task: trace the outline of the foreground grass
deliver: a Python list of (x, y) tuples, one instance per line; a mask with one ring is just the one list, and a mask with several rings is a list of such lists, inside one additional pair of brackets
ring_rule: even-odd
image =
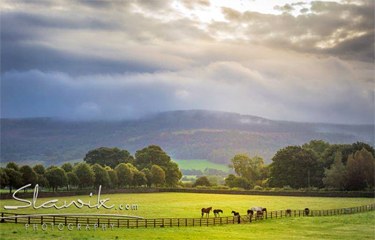
[[(200, 217), (201, 212), (201, 208), (206, 207), (221, 208), (224, 212), (223, 216), (229, 216), (232, 210), (245, 214), (248, 209), (254, 206), (259, 206), (266, 207), (269, 211), (290, 209), (294, 210), (303, 209), (307, 207), (313, 210), (333, 209), (351, 207), (374, 203), (374, 199), (368, 198), (338, 198), (316, 197), (304, 197), (270, 196), (240, 195), (220, 194), (177, 193), (147, 193), (141, 194), (137, 193), (135, 194), (119, 194), (103, 195), (101, 199), (109, 198), (108, 205), (116, 205), (111, 209), (89, 209), (85, 208), (79, 209), (72, 207), (60, 210), (50, 209), (41, 209), (35, 210), (31, 208), (21, 209), (14, 211), (7, 211), (5, 212), (24, 213), (95, 213), (124, 214), (140, 216), (147, 218), (156, 218), (160, 217), (169, 218), (173, 217), (188, 218)], [(73, 200), (81, 199), (86, 202), (90, 201), (96, 203), (96, 195), (90, 198), (87, 194), (87, 196), (59, 197), (58, 205), (62, 205), (64, 201), (69, 202)], [(138, 204), (138, 211), (122, 211), (117, 208), (120, 204)], [(20, 205), (24, 204), (14, 200), (0, 200), (0, 211), (4, 211), (4, 205)], [(54, 198), (38, 198), (37, 204), (53, 199)]]
[[(0, 239), (231, 239), (321, 239), (374, 239), (375, 212), (368, 212), (359, 214), (324, 217), (308, 217), (275, 219), (249, 224), (202, 227), (188, 227), (127, 229), (123, 228), (105, 231), (99, 230), (94, 231), (76, 230), (70, 231), (66, 229), (62, 231), (49, 229), (43, 232), (39, 227), (39, 231), (28, 230), (21, 224), (0, 224)], [(103, 195), (102, 199), (109, 198), (108, 203), (116, 206), (120, 204), (133, 203), (139, 206), (138, 211), (128, 211), (116, 209), (89, 209), (85, 208), (79, 209), (72, 207), (60, 210), (52, 209), (37, 209), (28, 208), (5, 212), (24, 213), (101, 213), (126, 214), (140, 216), (147, 218), (169, 217), (180, 218), (200, 217), (200, 208), (207, 207), (220, 208), (224, 210), (223, 216), (229, 216), (231, 211), (235, 210), (243, 214), (252, 206), (264, 206), (270, 211), (290, 208), (295, 210), (307, 208), (320, 210), (351, 207), (374, 203), (374, 199), (368, 198), (334, 198), (312, 197), (264, 196), (217, 194), (179, 193), (149, 193), (137, 194), (121, 194)], [(86, 202), (91, 201), (93, 204), (96, 200), (96, 196), (91, 197), (87, 196), (59, 197), (58, 205), (74, 200), (81, 199)], [(0, 209), (4, 212), (4, 205), (18, 205), (22, 203), (12, 200), (0, 200)], [(37, 203), (45, 202), (54, 198), (38, 198)]]
[(0, 239), (103, 239), (173, 239), (237, 239), (314, 239), (375, 239), (375, 212), (367, 212), (358, 214), (323, 217), (311, 217), (289, 218), (266, 220), (255, 223), (248, 224), (216, 226), (206, 227), (157, 228), (123, 229), (125, 228), (104, 231), (100, 230), (93, 231), (77, 230), (69, 231), (65, 229), (62, 231), (49, 229), (45, 231), (39, 230), (34, 232), (32, 229), (26, 230), (22, 224), (0, 224)]

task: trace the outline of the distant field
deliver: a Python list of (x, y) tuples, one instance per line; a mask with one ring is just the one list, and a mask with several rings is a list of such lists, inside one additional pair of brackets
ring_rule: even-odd
[[(0, 224), (0, 239), (137, 239), (242, 239), (374, 239), (375, 212), (369, 212), (360, 214), (323, 217), (307, 217), (267, 220), (251, 224), (232, 225), (205, 227), (185, 227), (137, 229), (119, 229), (103, 231), (80, 231), (76, 230), (70, 231), (66, 230), (62, 231), (26, 231), (22, 224)], [(224, 210), (223, 216), (230, 216), (230, 211), (235, 210), (244, 214), (249, 207), (256, 206), (266, 207), (270, 211), (289, 208), (294, 209), (302, 209), (306, 207), (313, 209), (326, 209), (350, 207), (373, 203), (375, 199), (367, 198), (338, 198), (304, 197), (262, 196), (215, 194), (180, 193), (149, 193), (145, 194), (123, 194), (103, 195), (102, 198), (109, 198), (111, 204), (137, 203), (140, 209), (136, 211), (127, 211), (99, 209), (84, 209), (70, 208), (63, 210), (56, 210), (46, 209), (40, 210), (24, 209), (17, 212), (24, 213), (107, 213), (130, 214), (149, 218), (160, 217), (200, 217), (200, 208), (207, 207), (220, 208)], [(75, 200), (79, 198), (85, 201), (95, 201), (97, 197), (81, 196), (59, 198), (59, 202)], [(16, 201), (12, 200), (1, 200), (0, 205), (3, 212), (3, 205), (15, 205)], [(52, 198), (38, 199), (38, 202), (44, 202)]]
[(201, 159), (179, 160), (173, 159), (175, 160), (172, 161), (174, 161), (179, 165), (180, 169), (192, 169), (199, 170), (203, 171), (206, 168), (210, 168), (220, 170), (227, 172), (229, 170), (228, 165), (211, 162), (207, 160)]

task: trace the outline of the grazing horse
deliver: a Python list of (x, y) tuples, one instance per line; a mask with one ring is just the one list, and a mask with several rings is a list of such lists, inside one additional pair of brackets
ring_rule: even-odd
[(203, 218), (204, 214), (206, 214), (208, 218), (209, 216), (209, 214), (212, 209), (212, 207), (208, 207), (210, 208), (203, 208), (202, 207), (201, 212)]
[(224, 212), (220, 209), (214, 209), (213, 212), (215, 216), (215, 217), (219, 217), (219, 213), (223, 213)]
[(309, 208), (305, 208), (304, 211), (305, 215), (308, 216), (310, 212)]
[(263, 211), (258, 210), (257, 212), (256, 210), (256, 218), (259, 219), (263, 219)]
[(254, 211), (250, 209), (248, 211), (247, 209), (247, 214), (249, 218), (249, 221), (252, 222), (252, 218), (254, 213)]
[(266, 215), (267, 213), (267, 209), (262, 207), (252, 207), (251, 209), (255, 214), (256, 212), (256, 218), (258, 219), (262, 219), (265, 211)]
[(286, 216), (291, 216), (292, 212), (292, 210), (291, 209), (287, 209), (286, 212)]
[(235, 216), (233, 217), (237, 217), (237, 221), (239, 225), (240, 222), (240, 216), (239, 212), (234, 211), (230, 212)]

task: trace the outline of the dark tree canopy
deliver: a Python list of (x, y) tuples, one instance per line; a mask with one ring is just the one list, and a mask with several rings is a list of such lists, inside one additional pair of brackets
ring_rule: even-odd
[(320, 159), (323, 154), (325, 151), (330, 145), (328, 142), (321, 140), (312, 140), (308, 143), (306, 143), (302, 145), (302, 148), (307, 149), (309, 149), (313, 151), (317, 156)]
[(64, 163), (61, 167), (66, 173), (71, 172), (73, 169), (73, 167), (71, 163)]
[(0, 188), (5, 188), (3, 187), (8, 186), (9, 182), (9, 178), (7, 174), (6, 173), (4, 168), (0, 168)]
[(318, 161), (316, 154), (310, 150), (303, 149), (302, 147), (296, 146), (289, 146), (278, 151), (272, 160), (271, 167), (271, 173), (270, 184), (271, 186), (280, 187), (289, 186), (293, 188), (305, 188), (311, 186), (318, 186), (322, 185), (320, 176), (316, 176), (317, 172), (321, 171), (321, 167)]
[(152, 179), (152, 183), (156, 185), (157, 186), (162, 186), (165, 182), (165, 173), (163, 169), (160, 166), (156, 165), (152, 165), (151, 169)]
[(134, 159), (132, 155), (126, 150), (122, 150), (118, 148), (99, 147), (101, 148), (99, 148), (95, 149), (88, 152), (83, 160), (90, 164), (96, 164), (96, 163), (104, 167), (105, 166), (110, 166), (111, 168), (115, 168), (118, 164), (123, 163), (133, 163)]
[(13, 162), (9, 162), (6, 166), (6, 168), (10, 168), (16, 170), (14, 171), (19, 171), (19, 166), (15, 163)]
[(115, 169), (118, 179), (118, 185), (121, 187), (129, 186), (132, 184), (133, 180), (134, 172), (133, 174), (132, 167), (128, 164), (122, 163), (118, 165), (117, 165)]
[(45, 168), (42, 164), (38, 164), (34, 166), (33, 169), (37, 174), (42, 175), (45, 173)]
[(67, 174), (68, 186), (69, 186), (68, 188), (72, 186), (78, 186), (79, 184), (80, 183), (78, 178), (76, 174), (72, 172), (68, 172)]
[(60, 187), (66, 186), (68, 181), (65, 171), (61, 168), (57, 167), (52, 167), (54, 168), (50, 168), (46, 171), (45, 175), (49, 183), (49, 186), (52, 187), (53, 191), (57, 191), (57, 188)]
[(35, 172), (30, 166), (26, 165), (25, 165), (20, 168), (20, 171), (22, 175), (22, 185), (31, 184), (31, 187), (34, 187), (37, 182), (38, 178), (37, 174)]
[(375, 160), (372, 154), (364, 148), (359, 151), (357, 151), (353, 154), (349, 155), (347, 162), (347, 190), (360, 190), (364, 189), (368, 187), (373, 187), (375, 179), (374, 178), (374, 170)]
[(154, 164), (162, 168), (165, 173), (165, 180), (167, 185), (171, 186), (175, 186), (181, 178), (182, 174), (176, 163), (171, 161), (170, 157), (165, 151), (164, 152), (160, 146), (152, 145), (137, 151), (135, 155), (135, 166), (141, 170), (145, 168), (151, 169)]
[(194, 184), (193, 183), (194, 188), (196, 186), (209, 186), (211, 185), (207, 177), (206, 176), (202, 176), (198, 178), (197, 178)]
[(91, 167), (87, 163), (83, 162), (78, 164), (73, 168), (73, 173), (75, 173), (79, 180), (79, 187), (82, 188), (86, 187), (90, 187), (94, 185), (95, 178), (95, 174)]
[(98, 164), (94, 164), (92, 167), (93, 170), (95, 174), (95, 179), (94, 183), (95, 187), (99, 187), (97, 186), (102, 185), (102, 187), (109, 187), (110, 185), (110, 179), (108, 173), (102, 166)]
[(18, 171), (11, 167), (12, 168), (5, 168), (5, 172), (8, 177), (8, 180), (9, 192), (12, 193), (13, 188), (18, 188), (22, 186), (22, 176), (21, 172)]

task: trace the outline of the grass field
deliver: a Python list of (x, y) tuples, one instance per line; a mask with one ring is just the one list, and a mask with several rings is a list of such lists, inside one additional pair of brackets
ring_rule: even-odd
[(204, 171), (206, 167), (207, 168), (210, 168), (225, 171), (223, 172), (228, 172), (229, 169), (227, 165), (226, 164), (222, 164), (211, 162), (207, 160), (199, 159), (181, 160), (177, 160), (175, 159), (172, 161), (174, 161), (178, 164), (180, 169), (192, 169)]
[[(282, 239), (375, 239), (375, 212), (368, 212), (359, 214), (324, 217), (308, 217), (267, 220), (250, 224), (203, 227), (194, 227), (143, 229), (119, 229), (103, 231), (102, 230), (92, 231), (65, 230), (61, 231), (56, 230), (38, 231), (26, 230), (22, 224), (0, 224), (0, 239), (117, 239), (144, 239), (226, 239), (230, 238), (241, 239), (269, 239), (273, 238)], [(266, 207), (270, 211), (289, 208), (294, 209), (302, 209), (306, 207), (313, 209), (327, 209), (360, 206), (366, 204), (374, 203), (374, 199), (358, 198), (285, 197), (279, 196), (259, 196), (212, 194), (178, 193), (149, 193), (147, 194), (123, 194), (103, 195), (102, 199), (109, 198), (108, 205), (113, 204), (117, 205), (129, 203), (138, 204), (139, 208), (137, 211), (123, 211), (112, 209), (84, 209), (70, 208), (63, 210), (40, 209), (34, 210), (29, 208), (20, 210), (20, 213), (116, 213), (141, 216), (146, 218), (167, 217), (200, 217), (200, 209), (207, 206), (224, 209), (224, 216), (229, 216), (232, 209), (244, 214), (249, 207), (256, 206)], [(95, 203), (96, 197), (82, 196), (59, 198), (59, 202), (75, 200), (79, 198), (86, 202), (90, 200)], [(3, 205), (16, 205), (16, 200), (1, 200), (0, 205), (3, 212)], [(52, 199), (38, 199), (39, 203)]]

